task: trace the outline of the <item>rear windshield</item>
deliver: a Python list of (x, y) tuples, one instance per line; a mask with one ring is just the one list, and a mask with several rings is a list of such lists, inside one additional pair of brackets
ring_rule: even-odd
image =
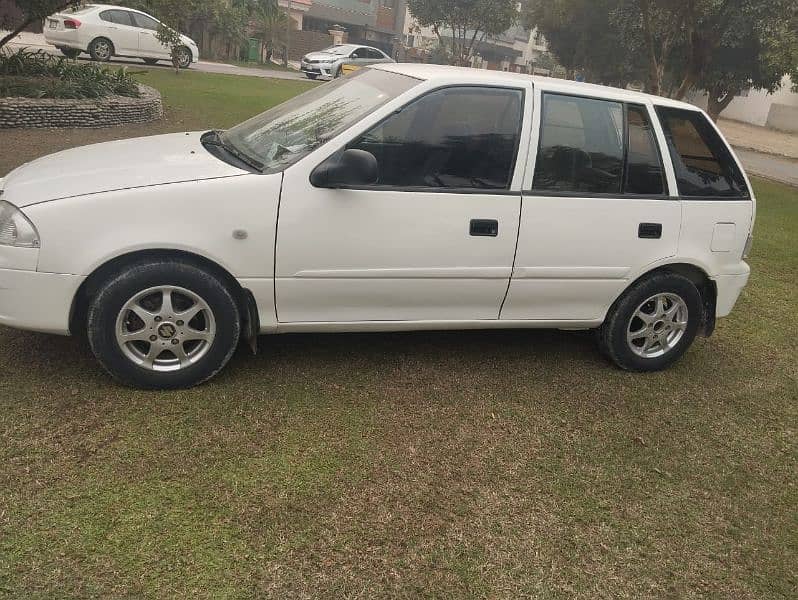
[(656, 110), (663, 127), (674, 168), (680, 195), (685, 197), (728, 198), (745, 198), (750, 196), (743, 176), (726, 144), (701, 112), (659, 106)]

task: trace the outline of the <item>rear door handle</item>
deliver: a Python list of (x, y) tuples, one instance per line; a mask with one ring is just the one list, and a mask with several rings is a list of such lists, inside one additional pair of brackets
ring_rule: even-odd
[(470, 222), (470, 226), (469, 230), (471, 236), (479, 236), (496, 237), (498, 234), (498, 221), (493, 219), (472, 219)]
[(640, 223), (638, 230), (638, 237), (645, 239), (660, 239), (662, 235), (662, 223)]

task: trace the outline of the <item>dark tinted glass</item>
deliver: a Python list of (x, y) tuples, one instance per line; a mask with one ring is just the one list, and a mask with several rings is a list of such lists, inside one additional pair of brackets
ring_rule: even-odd
[(147, 16), (143, 15), (139, 13), (130, 13), (134, 20), (137, 27), (153, 30), (158, 30), (158, 22), (151, 18)]
[(674, 167), (680, 195), (690, 197), (740, 197), (747, 196), (748, 192), (742, 175), (726, 145), (704, 116), (700, 112), (664, 107), (657, 107), (657, 112), (664, 130)]
[(108, 10), (100, 13), (101, 19), (105, 21), (123, 25), (127, 25), (129, 26), (133, 25), (130, 15), (127, 11), (117, 10)]
[(403, 187), (471, 188), (504, 189), (509, 187), (514, 166), (522, 119), (523, 93), (519, 90), (476, 87), (454, 87), (429, 93), (390, 117), (348, 146), (366, 150), (376, 156), (380, 170), (379, 185)]
[(621, 193), (623, 165), (623, 105), (616, 102), (545, 93), (543, 101), (541, 136), (535, 171), (533, 189), (540, 190), (598, 193)]
[(646, 109), (641, 106), (628, 105), (627, 112), (628, 142), (626, 177), (624, 193), (633, 194), (650, 194), (655, 195), (664, 193), (664, 181), (662, 164), (654, 134)]
[(382, 59), (384, 58), (383, 54), (379, 51), (374, 49), (369, 49), (367, 50), (369, 59)]

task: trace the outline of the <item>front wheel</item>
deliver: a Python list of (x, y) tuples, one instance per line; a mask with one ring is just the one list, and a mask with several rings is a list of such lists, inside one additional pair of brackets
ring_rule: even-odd
[(306, 77), (312, 80), (316, 80), (317, 79), (319, 75), (315, 73), (306, 73)]
[(126, 385), (148, 389), (169, 389), (190, 387), (208, 380), (226, 365), (238, 344), (240, 332), (240, 316), (238, 306), (231, 292), (218, 278), (193, 264), (170, 259), (144, 261), (128, 266), (107, 281), (90, 303), (87, 318), (87, 332), (92, 351), (108, 372)]
[(185, 47), (181, 47), (176, 50), (176, 56), (177, 66), (182, 69), (190, 68), (192, 61), (192, 56), (191, 51)]
[(599, 332), (599, 342), (602, 353), (623, 369), (634, 371), (655, 371), (667, 368), (682, 356), (693, 342), (703, 318), (703, 304), (699, 291), (689, 279), (675, 273), (657, 273), (634, 284), (613, 306)]

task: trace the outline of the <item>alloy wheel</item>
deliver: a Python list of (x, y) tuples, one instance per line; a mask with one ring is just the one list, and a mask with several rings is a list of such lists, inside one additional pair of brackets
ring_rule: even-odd
[(115, 334), (117, 343), (123, 354), (136, 365), (152, 371), (177, 371), (196, 363), (208, 353), (216, 335), (216, 320), (207, 302), (198, 295), (184, 288), (173, 286), (158, 286), (139, 292), (124, 304), (117, 317)]
[(659, 293), (650, 297), (640, 304), (633, 314), (627, 326), (627, 343), (630, 349), (638, 356), (645, 358), (656, 358), (667, 354), (677, 345), (684, 335), (688, 325), (688, 310), (686, 302), (678, 295), (673, 293)]

